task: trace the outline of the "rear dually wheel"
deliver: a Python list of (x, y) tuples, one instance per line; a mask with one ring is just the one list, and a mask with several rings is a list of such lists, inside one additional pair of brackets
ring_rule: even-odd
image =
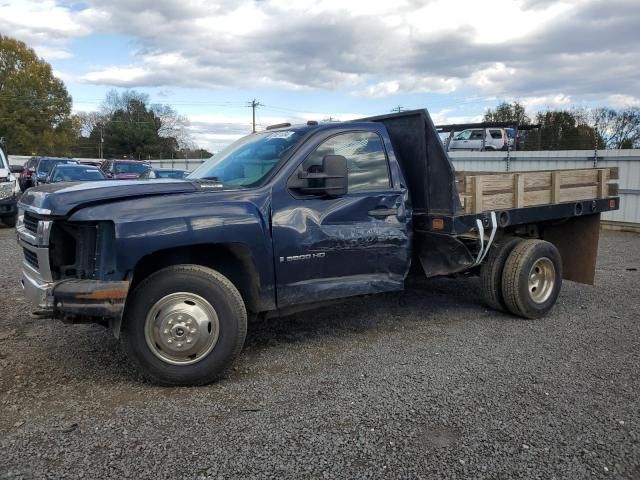
[(554, 244), (541, 240), (531, 239), (522, 241), (514, 247), (507, 258), (502, 277), (502, 291), (505, 304), (510, 312), (516, 315), (531, 319), (543, 317), (554, 305), (560, 292), (562, 281), (562, 266), (560, 254)]

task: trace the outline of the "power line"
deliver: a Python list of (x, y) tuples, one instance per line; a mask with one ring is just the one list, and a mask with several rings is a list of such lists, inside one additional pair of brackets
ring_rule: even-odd
[(405, 108), (399, 105), (391, 109), (391, 112), (395, 112), (399, 113), (403, 111), (404, 109)]

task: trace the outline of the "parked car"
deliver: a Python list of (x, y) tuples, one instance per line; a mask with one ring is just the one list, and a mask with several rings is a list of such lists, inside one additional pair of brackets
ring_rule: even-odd
[(137, 179), (143, 173), (152, 167), (149, 163), (137, 160), (104, 160), (100, 167), (107, 177), (113, 179)]
[(72, 164), (76, 165), (80, 162), (69, 158), (51, 157), (36, 157), (35, 166), (30, 177), (32, 186), (36, 186), (47, 183), (47, 179), (53, 168), (59, 164)]
[(84, 165), (88, 165), (93, 166), (100, 167), (102, 163), (102, 161), (92, 160), (79, 160), (79, 164), (80, 163)]
[[(403, 290), (410, 274), (431, 277), (464, 272), (480, 275), (479, 292), (489, 306), (526, 318), (541, 318), (554, 306), (564, 279), (585, 283), (594, 283), (600, 213), (618, 209), (620, 197), (609, 195), (605, 181), (614, 171), (566, 171), (488, 174), (489, 179), (454, 170), (425, 109), (345, 122), (294, 126), (287, 124), (240, 139), (197, 168), (186, 181), (104, 182), (88, 186), (59, 184), (26, 191), (19, 205), (24, 212), (16, 230), (24, 254), (21, 279), (25, 295), (39, 311), (69, 323), (96, 322), (111, 328), (135, 366), (150, 379), (166, 385), (201, 385), (219, 378), (238, 356), (246, 339), (248, 317), (271, 318), (347, 297)], [(527, 178), (546, 178), (546, 189), (528, 198), (523, 187), (533, 182)], [(575, 187), (586, 180), (600, 179), (598, 188)], [(511, 194), (494, 193), (497, 184)], [(564, 177), (568, 187), (559, 188)]]
[(24, 170), (22, 166), (9, 165), (8, 159), (2, 147), (0, 147), (0, 220), (7, 226), (12, 227), (16, 225), (17, 215), (17, 199), (20, 192), (16, 174), (20, 173)]
[(72, 182), (98, 181), (107, 179), (106, 175), (98, 167), (89, 165), (77, 164), (57, 164), (52, 170), (47, 180), (47, 183)]
[(151, 168), (140, 175), (139, 179), (154, 179), (161, 178), (176, 179), (180, 179), (184, 178), (192, 172), (186, 170), (167, 168)]
[(22, 192), (33, 186), (33, 181), (35, 174), (35, 170), (40, 157), (32, 157), (25, 163), (24, 167), (23, 172), (20, 176), (19, 181), (19, 186)]
[[(449, 147), (449, 151), (462, 151), (466, 150), (473, 151), (490, 151), (507, 150), (510, 141), (505, 128), (475, 128), (465, 130), (455, 135), (451, 141)], [(485, 134), (484, 147), (483, 144), (483, 131)]]

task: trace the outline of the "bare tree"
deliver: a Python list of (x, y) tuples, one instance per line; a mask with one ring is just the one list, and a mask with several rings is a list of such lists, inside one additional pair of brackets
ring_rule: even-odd
[(175, 138), (181, 150), (182, 149), (192, 149), (196, 148), (193, 140), (188, 130), (189, 124), (187, 117), (179, 115), (169, 105), (154, 104), (150, 108), (160, 120), (160, 126), (158, 132), (160, 136), (168, 138)]
[(640, 144), (640, 107), (627, 107), (625, 110), (618, 111), (608, 108), (597, 108), (592, 111), (592, 124), (604, 141), (606, 148), (616, 149), (631, 148)]
[(75, 116), (79, 122), (81, 135), (84, 137), (88, 137), (94, 129), (99, 126), (104, 126), (108, 119), (108, 117), (101, 113), (102, 112), (93, 111), (91, 112), (78, 112)]

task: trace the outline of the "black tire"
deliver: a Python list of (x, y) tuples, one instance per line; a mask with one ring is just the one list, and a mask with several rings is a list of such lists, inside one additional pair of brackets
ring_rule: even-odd
[[(505, 304), (511, 313), (529, 319), (541, 318), (553, 307), (561, 290), (562, 278), (562, 266), (560, 254), (554, 244), (541, 240), (532, 239), (522, 241), (513, 248), (506, 261), (502, 279), (502, 290)], [(530, 283), (530, 274), (536, 274), (537, 281), (533, 287)], [(542, 273), (534, 273), (534, 265), (536, 270)]]
[(17, 220), (17, 214), (16, 212), (13, 216), (4, 217), (1, 219), (3, 223), (7, 226), (11, 228), (15, 227)]
[(480, 282), (482, 299), (486, 305), (493, 309), (500, 311), (507, 311), (502, 292), (502, 279), (504, 267), (507, 259), (512, 250), (523, 239), (516, 237), (505, 237), (494, 243), (485, 261), (480, 268)]
[[(219, 378), (239, 354), (244, 344), (247, 328), (247, 314), (242, 297), (233, 284), (223, 275), (215, 270), (197, 265), (178, 265), (165, 268), (154, 273), (139, 284), (128, 299), (121, 334), (121, 341), (129, 358), (144, 376), (156, 383), (169, 386), (188, 385), (202, 385), (213, 382)], [(217, 317), (217, 338), (211, 350), (194, 363), (177, 365), (160, 358), (148, 344), (145, 329), (147, 317), (163, 298), (183, 292), (194, 295), (207, 301), (214, 310)], [(156, 352), (162, 348), (156, 341)], [(158, 319), (161, 311), (153, 318)], [(170, 317), (165, 314), (163, 318)]]

